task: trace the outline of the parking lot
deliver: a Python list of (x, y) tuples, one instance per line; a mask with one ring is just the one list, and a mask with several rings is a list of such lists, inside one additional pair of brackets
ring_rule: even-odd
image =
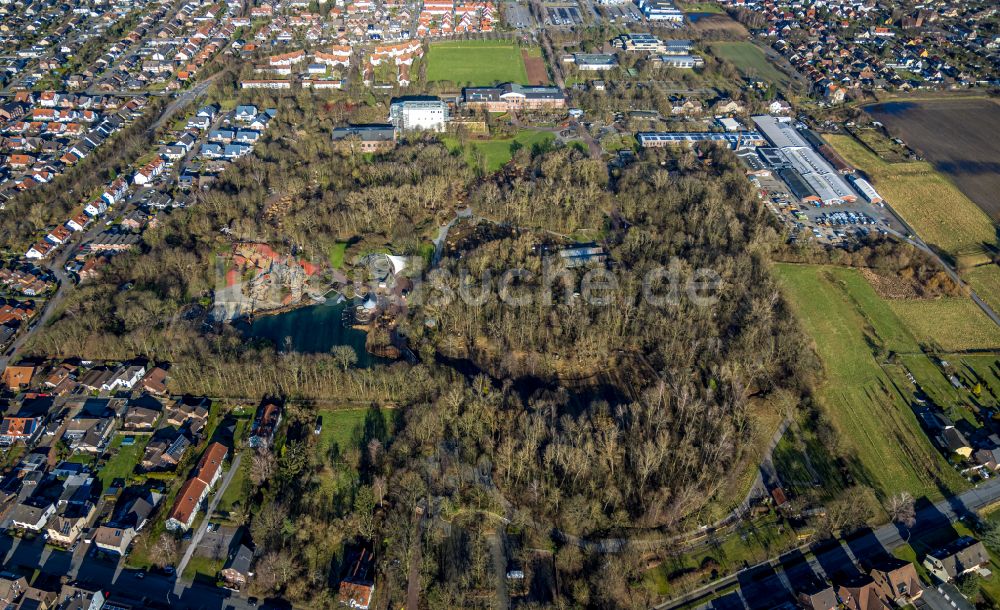
[(632, 3), (626, 3), (617, 5), (609, 5), (601, 6), (599, 10), (603, 15), (605, 19), (613, 23), (637, 23), (642, 21), (642, 15), (638, 8)]
[(559, 5), (557, 6), (546, 6), (546, 25), (559, 26), (575, 26), (582, 25), (584, 21), (578, 6)]
[(831, 206), (818, 206), (797, 201), (783, 182), (774, 176), (755, 176), (753, 181), (758, 182), (763, 199), (771, 210), (787, 228), (792, 241), (813, 241), (833, 245), (842, 245), (869, 235), (890, 233), (905, 234), (905, 229), (885, 207), (869, 204), (860, 198), (853, 203)]
[(514, 2), (506, 2), (504, 5), (504, 19), (509, 26), (518, 29), (522, 29), (532, 27), (533, 20), (529, 11), (527, 5)]

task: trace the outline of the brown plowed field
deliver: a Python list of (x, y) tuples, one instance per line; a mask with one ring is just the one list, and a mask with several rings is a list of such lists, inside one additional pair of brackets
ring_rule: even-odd
[(919, 154), (926, 158), (936, 169), (950, 178), (960, 190), (996, 221), (1000, 218), (1000, 157), (1000, 104), (990, 99), (956, 99), (925, 101), (900, 101), (877, 104), (864, 108), (872, 117), (886, 125), (891, 134), (902, 139)]

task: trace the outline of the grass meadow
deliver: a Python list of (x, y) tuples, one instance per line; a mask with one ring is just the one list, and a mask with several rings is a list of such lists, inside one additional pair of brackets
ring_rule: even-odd
[(882, 498), (905, 490), (917, 497), (942, 498), (942, 489), (961, 490), (967, 484), (946, 462), (921, 429), (912, 410), (876, 357), (872, 344), (897, 352), (919, 353), (918, 343), (885, 301), (880, 298), (857, 270), (824, 266), (778, 264), (774, 269), (784, 293), (804, 330), (811, 337), (824, 368), (824, 380), (817, 391), (817, 398), (841, 440), (842, 447), (852, 459), (855, 479), (874, 488)]
[[(463, 154), (468, 164), (473, 167), (481, 166), (484, 171), (489, 173), (497, 171), (511, 159), (517, 146), (521, 146), (530, 150), (536, 146), (544, 147), (552, 143), (555, 136), (549, 132), (526, 130), (521, 130), (513, 138), (482, 140), (470, 140), (466, 149)], [(446, 137), (444, 141), (447, 147), (453, 152), (460, 150), (461, 146), (456, 138)]]
[(789, 86), (789, 78), (768, 61), (763, 51), (751, 42), (722, 42), (712, 43), (709, 48), (713, 55), (734, 65), (743, 75), (762, 79), (784, 87)]

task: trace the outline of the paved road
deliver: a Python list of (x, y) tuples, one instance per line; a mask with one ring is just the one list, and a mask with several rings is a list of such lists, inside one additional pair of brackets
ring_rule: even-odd
[[(75, 236), (71, 242), (59, 247), (58, 256), (43, 264), (57, 277), (58, 287), (53, 296), (46, 300), (41, 314), (32, 322), (27, 330), (19, 334), (11, 345), (0, 357), (0, 371), (4, 370), (10, 361), (15, 360), (21, 349), (35, 333), (49, 322), (54, 312), (58, 310), (67, 293), (74, 285), (65, 270), (65, 266), (72, 253), (90, 241), (107, 228), (107, 224), (122, 217), (131, 209), (129, 205), (124, 203), (119, 205), (116, 213), (97, 220), (79, 237)], [(220, 72), (206, 79), (175, 98), (161, 113), (157, 120), (152, 123), (148, 133), (153, 133), (180, 111), (204, 93)]]
[(208, 507), (205, 517), (194, 534), (176, 570), (178, 576), (173, 589), (174, 594), (180, 596), (187, 584), (180, 578), (201, 541), (217, 506), (234, 476), (239, 470), (242, 457), (242, 453), (238, 453), (232, 462), (230, 469), (224, 476), (221, 485), (214, 495)]
[[(710, 597), (714, 592), (738, 585), (750, 608), (775, 607), (793, 596), (786, 583), (800, 582), (809, 576), (831, 579), (843, 574), (850, 574), (857, 571), (856, 561), (874, 557), (880, 554), (890, 552), (905, 542), (903, 537), (918, 538), (933, 532), (950, 529), (957, 520), (973, 515), (975, 511), (1000, 501), (1000, 479), (994, 478), (978, 487), (918, 510), (916, 523), (910, 532), (903, 531), (894, 523), (824, 546), (804, 546), (726, 577), (718, 579), (687, 594), (655, 606), (655, 610), (668, 610), (696, 602), (701, 599)], [(813, 553), (808, 559), (805, 553)]]

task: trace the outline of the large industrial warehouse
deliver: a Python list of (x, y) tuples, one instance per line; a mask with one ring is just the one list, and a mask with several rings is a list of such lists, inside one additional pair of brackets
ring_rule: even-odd
[(752, 117), (758, 130), (777, 151), (763, 157), (789, 186), (796, 196), (805, 201), (820, 202), (825, 205), (841, 204), (856, 201), (857, 197), (854, 191), (847, 182), (831, 165), (803, 136), (788, 118), (763, 115)]

